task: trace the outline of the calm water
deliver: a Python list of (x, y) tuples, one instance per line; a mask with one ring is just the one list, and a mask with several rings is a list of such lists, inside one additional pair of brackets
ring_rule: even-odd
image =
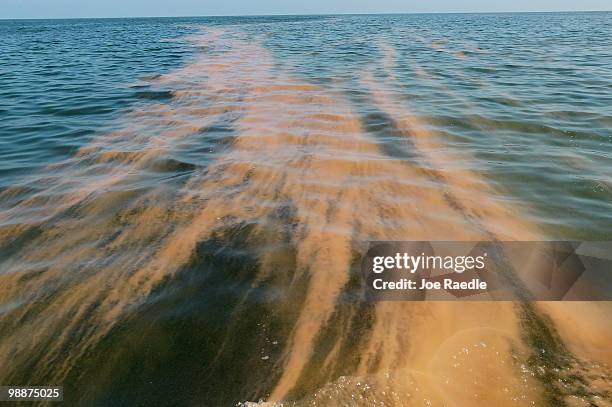
[(612, 224), (612, 13), (570, 13), (566, 14), (398, 15), (362, 16), (0, 21), (0, 384), (63, 384), (69, 405), (233, 405), (250, 400), (291, 401), (307, 405), (439, 405), (451, 399), (457, 405), (561, 405), (610, 398), (610, 304), (554, 305), (406, 303), (363, 305), (355, 298), (356, 268), (362, 243), (371, 240), (569, 239), (610, 240)]

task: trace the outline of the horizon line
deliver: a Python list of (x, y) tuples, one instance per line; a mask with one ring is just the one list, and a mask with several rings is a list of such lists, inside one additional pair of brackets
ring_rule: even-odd
[(164, 18), (204, 18), (227, 17), (307, 17), (312, 16), (316, 17), (331, 16), (365, 16), (388, 15), (411, 15), (434, 14), (534, 14), (557, 13), (587, 13), (612, 12), (612, 9), (598, 10), (543, 10), (539, 11), (527, 10), (503, 11), (431, 11), (409, 12), (385, 12), (363, 13), (320, 13), (306, 14), (292, 13), (286, 14), (282, 13), (276, 14), (230, 14), (192, 15), (172, 15), (168, 16), (156, 15), (121, 16), (103, 17), (22, 17), (4, 18), (0, 17), (0, 21), (31, 20), (71, 20), (104, 19), (141, 19)]

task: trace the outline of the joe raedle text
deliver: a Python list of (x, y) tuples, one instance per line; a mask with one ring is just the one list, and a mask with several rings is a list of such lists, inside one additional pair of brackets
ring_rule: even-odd
[(381, 278), (373, 279), (372, 286), (375, 290), (440, 290), (442, 289), (447, 291), (458, 290), (475, 290), (480, 291), (489, 289), (488, 288), (487, 282), (476, 278), (469, 281), (457, 281), (450, 278), (445, 278), (440, 281), (429, 281), (431, 280), (421, 278), (420, 281), (403, 278), (398, 281), (386, 281)]
[(462, 297), (478, 295), (489, 290), (488, 281), (480, 275), (486, 271), (487, 252), (470, 255), (440, 255), (430, 254), (420, 250), (416, 252), (400, 251), (390, 251), (388, 245), (385, 250), (369, 255), (365, 264), (366, 284), (366, 292), (372, 293), (377, 300), (393, 299), (404, 300), (419, 300), (424, 299), (432, 294), (449, 294), (454, 297)]

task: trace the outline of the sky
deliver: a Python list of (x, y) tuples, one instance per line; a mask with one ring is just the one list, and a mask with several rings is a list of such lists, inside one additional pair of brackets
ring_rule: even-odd
[(430, 0), (426, 1), (404, 0), (273, 0), (87, 0), (0, 0), (0, 18), (63, 18), (88, 17), (178, 16), (239, 15), (300, 14), (389, 13), (442, 12), (490, 12), (513, 11), (563, 11), (586, 10), (612, 10), (612, 0)]

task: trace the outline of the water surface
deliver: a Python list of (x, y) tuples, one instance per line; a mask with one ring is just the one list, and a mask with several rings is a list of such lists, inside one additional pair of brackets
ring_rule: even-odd
[(612, 13), (569, 13), (565, 14), (479, 14), (18, 21), (0, 21), (0, 209), (0, 383), (10, 384), (63, 384), (70, 405), (233, 405), (250, 400), (316, 405), (426, 405), (576, 405), (610, 400), (612, 315), (609, 303), (553, 304), (475, 303), (361, 303), (359, 295), (359, 257), (367, 240), (536, 240), (559, 239), (609, 240), (612, 227)]

